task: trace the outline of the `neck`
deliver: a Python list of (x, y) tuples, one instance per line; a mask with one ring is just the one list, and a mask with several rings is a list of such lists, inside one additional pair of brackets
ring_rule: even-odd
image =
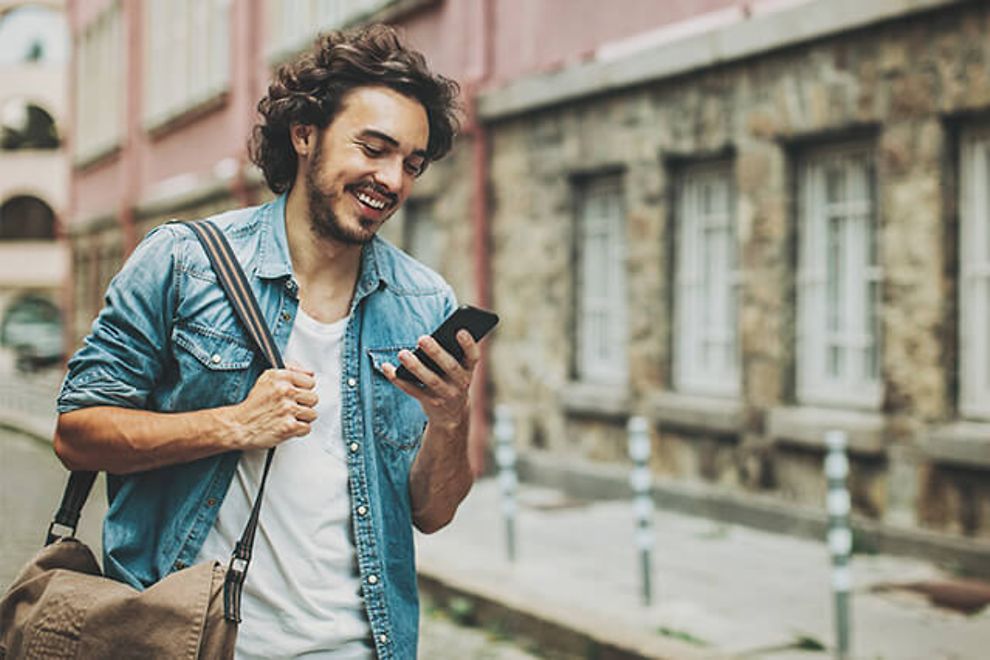
[(347, 315), (360, 267), (362, 246), (344, 243), (323, 236), (314, 231), (309, 214), (305, 186), (298, 183), (289, 192), (286, 202), (285, 215), (287, 241), (293, 270), (300, 287), (300, 301), (306, 313), (321, 322), (332, 322)]

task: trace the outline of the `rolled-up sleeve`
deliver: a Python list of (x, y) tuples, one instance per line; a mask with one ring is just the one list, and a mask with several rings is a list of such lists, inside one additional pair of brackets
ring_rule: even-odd
[(67, 374), (57, 401), (57, 411), (61, 413), (87, 407), (106, 405), (140, 409), (145, 408), (150, 395), (160, 378), (168, 352), (168, 343), (175, 306), (175, 227), (164, 225), (150, 232), (130, 256), (119, 273), (112, 279), (106, 294), (105, 304), (80, 348), (69, 361)]

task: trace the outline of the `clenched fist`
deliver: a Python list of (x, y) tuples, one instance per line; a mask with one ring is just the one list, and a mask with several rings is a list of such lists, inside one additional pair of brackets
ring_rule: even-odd
[(318, 417), (314, 407), (319, 399), (315, 391), (315, 373), (297, 365), (289, 365), (284, 369), (269, 369), (262, 373), (244, 401), (232, 407), (232, 417), (239, 429), (238, 440), (241, 449), (267, 449), (294, 437), (304, 436), (310, 432), (311, 424)]

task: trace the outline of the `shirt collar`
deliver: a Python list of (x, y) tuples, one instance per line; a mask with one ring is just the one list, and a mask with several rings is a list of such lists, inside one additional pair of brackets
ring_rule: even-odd
[[(263, 229), (256, 273), (260, 278), (271, 279), (292, 276), (293, 272), (287, 241), (285, 222), (285, 205), (287, 194), (283, 193), (274, 200), (261, 208)], [(382, 239), (376, 236), (362, 248), (360, 272), (355, 288), (354, 304), (374, 291), (389, 285), (385, 272), (381, 267), (382, 257)]]

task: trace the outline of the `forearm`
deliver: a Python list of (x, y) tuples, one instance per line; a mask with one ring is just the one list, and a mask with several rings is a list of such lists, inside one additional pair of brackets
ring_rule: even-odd
[(101, 406), (76, 410), (59, 416), (54, 443), (55, 452), (66, 467), (72, 470), (103, 471), (120, 474), (142, 471), (195, 460), (238, 448), (242, 431), (232, 412), (232, 407), (211, 409), (182, 413), (163, 413), (107, 406)]
[(473, 478), (467, 454), (467, 442), (469, 430), (469, 416), (466, 411), (463, 420), (449, 427), (427, 424), (420, 451), (412, 467), (410, 475), (410, 492), (412, 503), (413, 522), (419, 530), (425, 533), (432, 533), (444, 527), (452, 520), (458, 506), (468, 493), (473, 483)]

